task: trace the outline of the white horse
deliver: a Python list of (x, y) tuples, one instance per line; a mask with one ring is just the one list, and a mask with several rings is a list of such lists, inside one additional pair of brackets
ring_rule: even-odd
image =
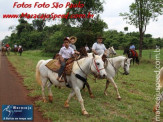
[[(160, 100), (158, 101), (157, 102), (154, 107), (153, 110), (155, 112), (159, 109), (160, 105), (163, 100), (163, 91), (160, 95)], [(159, 77), (160, 89), (163, 87), (163, 66), (160, 70), (158, 77)]]
[[(91, 73), (92, 72), (104, 78), (105, 76), (106, 78), (106, 72), (104, 68), (104, 63), (102, 60), (101, 56), (97, 56), (93, 55), (93, 56), (86, 57), (74, 62), (74, 63), (71, 75), (69, 76), (67, 76), (67, 81), (71, 84), (72, 90), (72, 91), (69, 95), (67, 100), (65, 102), (65, 107), (69, 107), (69, 102), (72, 97), (76, 94), (77, 98), (81, 105), (82, 114), (85, 115), (89, 114), (88, 113), (85, 108), (84, 105), (83, 98), (82, 98), (80, 90), (83, 88), (84, 83), (83, 79), (86, 80), (87, 75)], [(37, 65), (36, 68), (36, 79), (41, 86), (42, 88), (42, 93), (43, 101), (46, 102), (45, 94), (44, 92), (47, 81), (48, 83), (47, 87), (48, 85), (49, 97), (49, 101), (52, 101), (52, 97), (53, 95), (51, 89), (51, 85), (54, 84), (55, 86), (66, 87), (65, 82), (60, 82), (57, 80), (58, 74), (59, 73), (53, 72), (45, 66), (51, 59), (49, 60), (40, 60)]]
[[(109, 57), (107, 58), (112, 57), (114, 56), (112, 55), (116, 55), (116, 51), (114, 50), (113, 46), (109, 48), (108, 48), (106, 52), (106, 57)], [(88, 53), (88, 55), (92, 55), (92, 53)], [(95, 83), (97, 79), (98, 78), (95, 78)], [(90, 97), (95, 97), (93, 95)]]
[(107, 92), (106, 91), (110, 82), (113, 84), (117, 93), (117, 99), (120, 100), (121, 98), (120, 94), (119, 93), (118, 88), (114, 80), (114, 78), (119, 71), (120, 73), (119, 69), (120, 67), (124, 69), (124, 73), (122, 74), (127, 75), (129, 74), (130, 62), (132, 59), (133, 58), (127, 58), (123, 56), (117, 56), (119, 57), (110, 58), (108, 59), (107, 57), (106, 61), (106, 65), (105, 69), (107, 74), (106, 78), (107, 76), (106, 88), (105, 86), (104, 94), (107, 95)]
[(107, 57), (111, 57), (112, 56), (113, 58), (113, 55), (116, 55), (116, 51), (115, 51), (113, 46), (109, 48), (108, 48), (106, 52), (107, 52)]
[[(130, 60), (131, 62), (132, 58), (127, 58), (123, 56), (117, 56), (119, 57), (110, 58), (106, 58), (105, 63), (105, 69), (107, 74), (106, 79), (107, 79), (106, 86), (104, 92), (104, 93), (107, 97), (107, 91), (106, 93), (109, 83), (111, 82), (114, 86), (117, 93), (117, 99), (120, 100), (121, 98), (121, 97), (119, 93), (118, 88), (114, 80), (114, 78), (119, 71), (120, 66), (121, 67), (124, 69), (124, 73), (123, 74), (127, 75), (129, 74)], [(90, 95), (90, 97), (94, 97), (91, 90), (90, 89), (89, 84), (86, 84), (87, 87)], [(90, 56), (93, 54), (89, 53), (88, 56)]]

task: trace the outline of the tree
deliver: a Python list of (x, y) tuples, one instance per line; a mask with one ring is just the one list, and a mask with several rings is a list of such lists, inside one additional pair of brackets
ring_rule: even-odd
[[(79, 32), (75, 35), (78, 35), (78, 42), (82, 42), (80, 44), (80, 46), (82, 46), (87, 43), (89, 45), (87, 46), (92, 46), (93, 42), (94, 42), (97, 35), (102, 35), (105, 28), (107, 28), (107, 24), (102, 20), (100, 18), (100, 13), (104, 12), (103, 11), (103, 2), (100, 1), (102, 0), (71, 0), (71, 3), (74, 4), (78, 4), (80, 1), (80, 4), (84, 4), (84, 7), (80, 8), (68, 8), (66, 11), (66, 13), (69, 13), (69, 17), (71, 17), (73, 15), (81, 15), (81, 14), (85, 16), (85, 17), (70, 18), (66, 19), (62, 19), (62, 23), (67, 24), (65, 25), (70, 25), (74, 27), (74, 26), (79, 28)], [(90, 14), (94, 16), (91, 17), (88, 17)], [(77, 46), (79, 47), (78, 43)]]
[(33, 20), (32, 23), (33, 23), (33, 27), (38, 31), (41, 32), (44, 28), (46, 20), (45, 22), (45, 20), (41, 20), (37, 19), (38, 20)]
[(142, 45), (143, 39), (146, 29), (146, 28), (149, 23), (151, 19), (156, 20), (159, 15), (163, 14), (163, 1), (161, 0), (135, 0), (135, 2), (130, 5), (130, 13), (120, 13), (120, 16), (123, 16), (125, 20), (126, 19), (128, 24), (133, 25), (137, 28), (139, 29), (140, 36), (139, 37), (139, 54), (141, 58), (142, 56)]

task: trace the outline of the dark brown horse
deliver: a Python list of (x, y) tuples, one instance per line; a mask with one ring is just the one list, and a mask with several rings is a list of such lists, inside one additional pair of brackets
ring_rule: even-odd
[(127, 48), (125, 48), (123, 53), (124, 54), (122, 55), (127, 54), (128, 58), (132, 58), (133, 60), (133, 66), (136, 59), (136, 63), (139, 64), (139, 58), (137, 52), (134, 50), (130, 50)]
[(19, 49), (18, 47), (18, 52), (20, 55), (21, 57), (23, 50), (23, 48), (21, 46)]
[(17, 55), (18, 49), (18, 47), (15, 47), (14, 50), (15, 55)]

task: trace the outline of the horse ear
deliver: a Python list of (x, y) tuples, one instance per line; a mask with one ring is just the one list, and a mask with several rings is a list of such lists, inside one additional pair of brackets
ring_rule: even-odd
[(92, 54), (93, 58), (95, 58), (95, 54), (93, 52)]
[(130, 62), (132, 59), (133, 58), (129, 58)]

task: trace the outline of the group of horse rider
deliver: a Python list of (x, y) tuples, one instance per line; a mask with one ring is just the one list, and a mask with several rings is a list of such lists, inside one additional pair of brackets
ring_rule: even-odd
[[(14, 44), (14, 49), (17, 49), (18, 53), (19, 51), (22, 47), (21, 45), (17, 46), (17, 44)], [(3, 42), (2, 47), (3, 47), (7, 49), (11, 47), (10, 46), (8, 43), (4, 44)]]
[[(62, 47), (61, 48), (59, 52), (59, 59), (61, 63), (61, 66), (59, 70), (58, 71), (58, 76), (57, 80), (61, 82), (64, 82), (64, 78), (63, 80), (62, 76), (66, 63), (67, 60), (72, 57), (75, 57), (75, 54), (79, 54), (81, 53), (77, 51), (75, 44), (77, 40), (78, 39), (74, 36), (70, 36), (72, 37), (68, 37), (64, 38)], [(107, 50), (104, 44), (103, 43), (103, 39), (105, 39), (101, 36), (98, 36), (96, 39), (98, 40), (93, 44), (92, 48), (92, 52), (97, 55), (103, 55), (101, 54), (107, 55), (106, 52), (107, 54)], [(135, 47), (133, 44), (130, 46), (130, 50), (135, 51)], [(89, 49), (87, 45), (85, 47), (86, 52), (87, 51), (89, 50)], [(68, 85), (68, 83), (65, 84)]]

